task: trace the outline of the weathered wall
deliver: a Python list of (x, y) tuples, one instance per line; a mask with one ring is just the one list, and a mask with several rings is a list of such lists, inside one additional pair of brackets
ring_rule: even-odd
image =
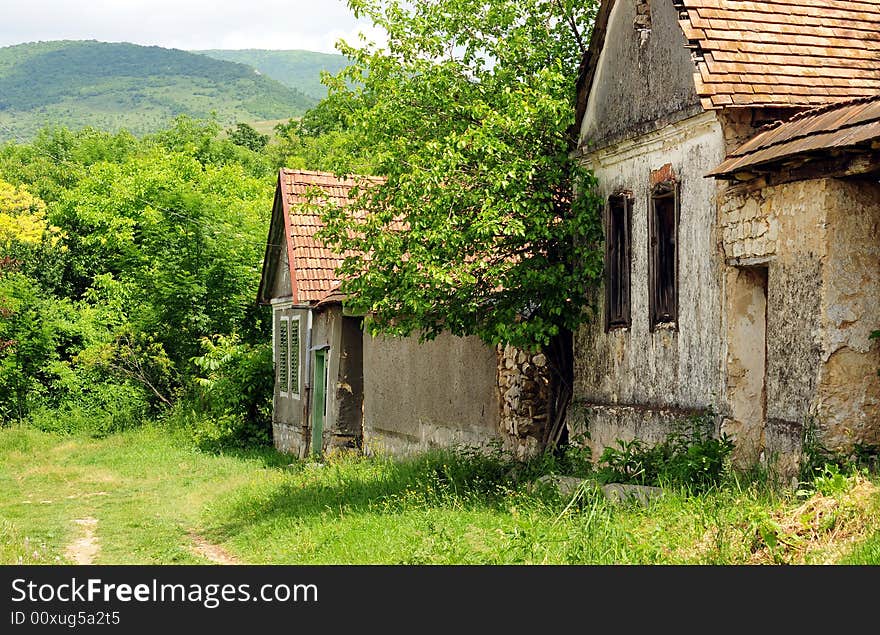
[(361, 448), (362, 444), (363, 406), (363, 335), (361, 318), (343, 316), (342, 321), (341, 344), (339, 359), (339, 374), (336, 381), (335, 398), (338, 405), (337, 421), (331, 444), (335, 447)]
[[(795, 470), (805, 423), (812, 422), (818, 426), (820, 439), (829, 447), (846, 448), (856, 441), (876, 444), (880, 439), (880, 380), (876, 376), (880, 355), (868, 336), (880, 323), (880, 193), (877, 181), (861, 180), (816, 179), (769, 187), (732, 189), (722, 202), (720, 219), (726, 263), (736, 266), (766, 265), (768, 273), (767, 297), (766, 427), (763, 441), (765, 456), (778, 456), (782, 472)], [(726, 395), (726, 415), (737, 409), (737, 369), (728, 350), (728, 391)], [(737, 318), (735, 289), (728, 274), (726, 318), (732, 325)]]
[(693, 80), (696, 69), (691, 59), (686, 40), (678, 22), (678, 13), (670, 0), (651, 0), (648, 19), (638, 11), (647, 4), (639, 0), (616, 0), (610, 16), (603, 49), (598, 62), (581, 129), (581, 145), (588, 144), (587, 152), (635, 135), (645, 133), (702, 111)]
[[(279, 254), (276, 267), (272, 277), (272, 286), (270, 290), (270, 298), (292, 298), (292, 288), (289, 261), (286, 249), (279, 249)], [(284, 241), (283, 235), (279, 237), (269, 239), (274, 240)]]
[(824, 292), (822, 365), (819, 372), (816, 416), (822, 428), (823, 437), (828, 445), (847, 448), (857, 441), (880, 446), (880, 378), (876, 375), (880, 364), (880, 351), (877, 344), (869, 339), (871, 332), (880, 329), (880, 183), (875, 179), (831, 180), (826, 185), (827, 233), (827, 254), (823, 277)]
[[(800, 451), (803, 426), (810, 416), (815, 393), (821, 356), (822, 270), (827, 239), (825, 232), (825, 193), (827, 181), (813, 180), (740, 192), (734, 189), (722, 201), (719, 221), (722, 228), (722, 245), (727, 263), (734, 266), (749, 266), (763, 263), (767, 266), (766, 372), (765, 381), (766, 421), (739, 421), (733, 427), (761, 430), (763, 458), (773, 461), (782, 474), (791, 474), (796, 470)], [(737, 369), (728, 355), (728, 388), (722, 413), (734, 420), (737, 408)], [(736, 321), (734, 292), (728, 288), (725, 318)]]
[[(631, 328), (605, 332), (601, 317), (604, 313), (604, 293), (599, 292), (594, 320), (580, 328), (575, 337), (575, 371), (574, 400), (569, 420), (572, 435), (589, 428), (594, 456), (598, 454), (611, 433), (622, 438), (632, 438), (638, 432), (642, 436), (667, 429), (671, 412), (678, 411), (681, 416), (713, 406), (723, 391), (721, 365), (722, 331), (721, 305), (721, 261), (716, 230), (718, 186), (714, 180), (703, 177), (724, 158), (724, 137), (714, 113), (705, 113), (601, 150), (585, 157), (585, 163), (595, 171), (603, 198), (619, 190), (631, 190), (634, 202), (632, 217)], [(659, 327), (651, 333), (649, 322), (648, 277), (648, 206), (651, 172), (669, 164), (680, 183), (679, 260), (679, 311), (677, 329)]]
[(400, 338), (364, 336), (364, 444), (367, 452), (383, 451), (394, 454), (404, 454), (433, 447), (447, 447), (456, 443), (470, 445), (485, 445), (489, 440), (498, 438), (500, 409), (496, 367), (497, 361), (496, 351), (474, 337), (463, 338), (444, 333), (431, 342), (420, 343), (416, 337)]
[(741, 468), (752, 465), (758, 460), (764, 447), (764, 430), (766, 403), (765, 383), (767, 370), (766, 366), (768, 302), (767, 294), (768, 272), (766, 267), (728, 267), (725, 278), (727, 339), (726, 367), (727, 377), (726, 386), (727, 408), (721, 407), (717, 409), (727, 414), (722, 423), (722, 431), (732, 437), (736, 444), (733, 458)]

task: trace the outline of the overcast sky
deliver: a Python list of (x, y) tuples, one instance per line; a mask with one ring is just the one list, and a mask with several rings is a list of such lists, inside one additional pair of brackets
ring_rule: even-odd
[(128, 42), (189, 50), (258, 48), (269, 49), (299, 49), (335, 53), (334, 44), (340, 37), (356, 44), (358, 31), (364, 31), (375, 40), (378, 34), (367, 21), (357, 21), (343, 0), (0, 0), (0, 46), (39, 41), (67, 39), (83, 40), (88, 39), (110, 42)]

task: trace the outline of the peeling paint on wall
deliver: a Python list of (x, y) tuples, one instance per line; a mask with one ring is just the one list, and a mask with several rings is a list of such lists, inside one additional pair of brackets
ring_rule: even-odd
[[(580, 328), (575, 336), (575, 384), (570, 429), (587, 428), (593, 436), (594, 454), (600, 451), (606, 425), (624, 434), (620, 424), (612, 423), (608, 408), (627, 407), (639, 414), (625, 417), (633, 424), (638, 419), (641, 433), (660, 434), (668, 429), (668, 413), (703, 411), (716, 405), (724, 391), (722, 367), (721, 266), (716, 229), (718, 184), (704, 177), (724, 156), (724, 139), (715, 113), (706, 113), (608, 147), (585, 157), (585, 163), (593, 169), (604, 197), (623, 189), (633, 191), (632, 229), (631, 328), (605, 332), (600, 316), (604, 315), (604, 293), (597, 294), (595, 318)], [(653, 178), (673, 173), (680, 184), (680, 214), (678, 236), (678, 321), (671, 329), (660, 325), (653, 332), (649, 323), (648, 202)]]

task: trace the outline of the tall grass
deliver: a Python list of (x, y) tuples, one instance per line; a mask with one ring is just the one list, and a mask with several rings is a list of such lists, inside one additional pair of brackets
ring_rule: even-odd
[[(207, 562), (191, 547), (194, 533), (248, 563), (395, 564), (726, 564), (845, 561), (878, 564), (876, 527), (880, 525), (878, 477), (832, 472), (805, 493), (777, 487), (767, 474), (727, 474), (721, 482), (695, 489), (684, 483), (668, 485), (645, 505), (608, 501), (582, 455), (543, 456), (521, 464), (499, 451), (484, 453), (465, 448), (440, 450), (401, 460), (383, 456), (331, 455), (321, 462), (297, 460), (269, 449), (237, 449), (211, 453), (198, 448), (184, 435), (150, 426), (102, 438), (47, 433), (24, 428), (0, 430), (0, 562), (13, 563), (25, 557), (44, 562), (64, 561), (65, 546), (77, 537), (76, 518), (97, 518), (96, 534), (101, 546), (97, 564)], [(576, 491), (565, 495), (537, 480), (542, 474), (574, 472), (587, 477)]]

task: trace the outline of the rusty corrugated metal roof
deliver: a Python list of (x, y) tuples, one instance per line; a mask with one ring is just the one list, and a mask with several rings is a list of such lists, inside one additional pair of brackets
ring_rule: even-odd
[(342, 264), (342, 257), (323, 245), (314, 235), (323, 225), (317, 212), (309, 208), (309, 195), (316, 187), (321, 192), (320, 197), (315, 199), (313, 203), (329, 202), (341, 206), (349, 205), (352, 190), (356, 187), (363, 188), (383, 183), (385, 179), (356, 175), (343, 180), (330, 173), (310, 171), (281, 169), (279, 182), (283, 203), (289, 219), (289, 257), (294, 288), (295, 302), (314, 303), (324, 301), (336, 291), (341, 282), (334, 271)]
[(826, 106), (804, 112), (764, 130), (731, 153), (723, 163), (708, 175), (727, 179), (738, 172), (745, 172), (762, 166), (767, 167), (794, 157), (816, 153), (827, 154), (831, 151), (871, 144), (880, 140), (880, 95), (872, 98), (856, 100), (846, 103)]
[(697, 62), (696, 87), (705, 109), (745, 106), (813, 106), (875, 95), (880, 91), (880, 0), (680, 0), (681, 26), (694, 51)]

